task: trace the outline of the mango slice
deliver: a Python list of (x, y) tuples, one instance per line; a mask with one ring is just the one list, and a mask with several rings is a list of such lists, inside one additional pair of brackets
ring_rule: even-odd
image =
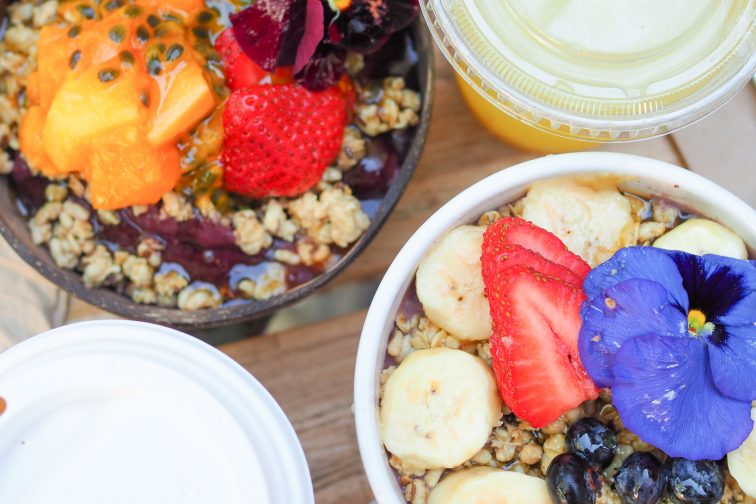
[(67, 76), (72, 65), (72, 58), (77, 59), (73, 55), (75, 48), (72, 40), (68, 35), (68, 29), (52, 26), (46, 26), (41, 29), (37, 47), (38, 54), (37, 59), (37, 71), (39, 75), (37, 90), (39, 101), (43, 109), (48, 109)]
[(31, 106), (22, 119), (19, 133), (21, 149), (28, 163), (33, 167), (39, 170), (45, 175), (49, 177), (53, 177), (66, 175), (53, 165), (48, 156), (42, 138), (42, 134), (45, 121), (45, 113), (40, 106)]
[(158, 145), (175, 140), (194, 126), (213, 111), (216, 105), (214, 95), (204, 76), (202, 69), (199, 64), (191, 59), (181, 60), (172, 70), (159, 77), (158, 82), (160, 89), (161, 100), (148, 139), (152, 145)]
[(138, 0), (136, 4), (146, 7), (156, 9), (165, 9), (179, 11), (184, 14), (190, 15), (204, 8), (204, 0)]
[(80, 171), (84, 169), (90, 154), (92, 141), (95, 137), (115, 128), (144, 122), (144, 108), (140, 101), (140, 90), (137, 74), (113, 69), (105, 70), (95, 67), (90, 67), (77, 78), (69, 80), (63, 85), (54, 98), (45, 123), (43, 137), (47, 153), (58, 170), (65, 172)]
[(89, 178), (93, 208), (111, 210), (134, 205), (154, 204), (167, 192), (173, 188), (181, 175), (180, 154), (175, 146), (151, 147), (138, 127), (126, 127), (113, 130), (93, 139)]

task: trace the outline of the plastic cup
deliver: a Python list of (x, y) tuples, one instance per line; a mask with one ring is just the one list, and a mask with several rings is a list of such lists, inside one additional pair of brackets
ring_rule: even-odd
[[(435, 40), (461, 78), (494, 108), (537, 129), (566, 138), (596, 142), (631, 141), (663, 135), (701, 119), (727, 102), (756, 72), (756, 0), (674, 0), (662, 2), (651, 0), (425, 0), (419, 2)], [(480, 99), (473, 99), (462, 89), (477, 116), (498, 136), (533, 151), (565, 151), (564, 146), (507, 123), (503, 116), (481, 112), (485, 107)]]
[(155, 325), (123, 321), (100, 321), (66, 326), (27, 340), (0, 355), (0, 394), (6, 407), (0, 415), (0, 502), (36, 504), (62, 502), (85, 504), (118, 503), (166, 504), (314, 503), (312, 485), (303, 450), (289, 421), (267, 391), (250, 374), (223, 353), (183, 333)]

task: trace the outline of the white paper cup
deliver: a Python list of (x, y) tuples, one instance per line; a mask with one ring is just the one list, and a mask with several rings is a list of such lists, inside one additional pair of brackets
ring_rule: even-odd
[(66, 326), (29, 339), (0, 355), (0, 395), (8, 405), (0, 417), (0, 502), (31, 504), (71, 503), (82, 504), (164, 504), (314, 503), (312, 485), (303, 450), (286, 416), (263, 386), (238, 364), (218, 350), (183, 333), (155, 325), (123, 321), (99, 321)]
[(378, 418), (380, 374), (385, 361), (387, 342), (392, 330), (396, 314), (405, 292), (413, 279), (420, 260), (433, 244), (449, 230), (461, 224), (476, 221), (482, 213), (513, 201), (524, 195), (533, 182), (556, 177), (608, 174), (618, 176), (621, 187), (635, 193), (665, 198), (697, 213), (720, 222), (729, 227), (743, 238), (752, 253), (756, 248), (756, 210), (723, 188), (704, 178), (680, 167), (648, 158), (623, 154), (593, 152), (546, 156), (505, 169), (475, 184), (448, 202), (425, 222), (403, 247), (385, 274), (371, 305), (362, 331), (355, 369), (354, 395), (357, 435), (362, 461), (375, 497), (380, 504), (405, 504), (397, 479), (392, 471), (380, 437)]

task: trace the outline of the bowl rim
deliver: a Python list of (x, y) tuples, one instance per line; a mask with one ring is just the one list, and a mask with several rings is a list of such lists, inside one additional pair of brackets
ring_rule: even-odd
[[(84, 286), (80, 273), (57, 267), (49, 258), (49, 250), (39, 245), (28, 247), (13, 231), (13, 227), (7, 223), (12, 219), (18, 219), (19, 215), (0, 212), (0, 233), (21, 258), (46, 278), (62, 289), (90, 304), (121, 317), (186, 329), (201, 329), (224, 326), (263, 318), (310, 295), (340, 274), (368, 245), (378, 233), (395, 207), (414, 173), (426, 143), (431, 120), (435, 86), (435, 57), (432, 38), (420, 15), (407, 30), (411, 33), (418, 58), (416, 71), (422, 99), (418, 125), (404, 155), (398, 174), (392, 182), (368, 228), (335, 265), (323, 273), (291, 290), (266, 300), (246, 302), (191, 312), (173, 308), (137, 304), (125, 295), (103, 287), (89, 289)], [(8, 184), (4, 180), (0, 184), (0, 199), (8, 190)], [(9, 207), (16, 203), (11, 198)]]
[(354, 407), (357, 440), (362, 462), (371, 488), (378, 503), (405, 504), (397, 481), (388, 462), (380, 436), (377, 405), (379, 385), (378, 372), (384, 361), (387, 342), (397, 309), (420, 261), (430, 247), (451, 228), (467, 222), (498, 204), (503, 204), (523, 194), (527, 187), (536, 181), (563, 176), (608, 174), (631, 177), (700, 199), (719, 212), (717, 218), (738, 229), (751, 249), (756, 248), (756, 210), (722, 187), (698, 174), (676, 165), (646, 157), (627, 154), (600, 152), (587, 152), (545, 156), (506, 168), (474, 184), (457, 195), (427, 219), (405, 244), (387, 270), (378, 288), (368, 311), (361, 334), (355, 365), (354, 388)]

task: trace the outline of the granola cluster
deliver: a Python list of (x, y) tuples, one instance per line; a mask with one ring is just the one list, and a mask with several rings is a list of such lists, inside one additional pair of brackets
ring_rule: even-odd
[[(570, 426), (582, 418), (593, 417), (612, 427), (616, 433), (618, 444), (615, 457), (602, 474), (605, 482), (609, 481), (626, 458), (634, 452), (650, 452), (663, 462), (667, 458), (664, 453), (640, 439), (623, 425), (618, 413), (612, 404), (610, 391), (602, 390), (597, 400), (585, 402), (543, 428), (536, 429), (516, 416), (503, 404), (502, 420), (492, 431), (486, 445), (470, 459), (458, 467), (450, 469), (417, 469), (389, 452), (389, 463), (396, 471), (407, 502), (413, 504), (426, 504), (431, 491), (445, 474), (476, 466), (496, 467), (543, 478), (552, 459), (565, 451), (566, 434)], [(380, 380), (380, 398), (383, 398), (384, 387), (389, 377), (406, 357), (417, 350), (442, 347), (462, 350), (478, 357), (491, 366), (492, 360), (488, 341), (465, 342), (453, 337), (422, 314), (405, 315), (400, 313), (396, 318), (393, 332), (388, 339), (387, 354), (395, 362), (382, 370)], [(652, 241), (681, 223), (682, 214), (678, 208), (663, 200), (644, 200), (631, 194), (626, 194), (633, 210), (637, 245), (648, 246)], [(725, 471), (726, 477), (725, 492), (719, 504), (756, 504), (756, 499), (746, 496), (729, 472)], [(486, 212), (479, 217), (477, 225), (486, 226), (505, 216), (520, 216), (522, 212), (522, 199), (514, 203)], [(596, 504), (623, 504), (609, 483), (602, 485), (602, 493), (597, 497)]]
[(357, 124), (364, 133), (372, 136), (395, 129), (401, 129), (419, 124), (420, 97), (417, 92), (406, 89), (404, 79), (395, 77), (389, 77), (383, 80), (381, 87), (370, 87), (359, 90), (359, 102), (357, 106)]

